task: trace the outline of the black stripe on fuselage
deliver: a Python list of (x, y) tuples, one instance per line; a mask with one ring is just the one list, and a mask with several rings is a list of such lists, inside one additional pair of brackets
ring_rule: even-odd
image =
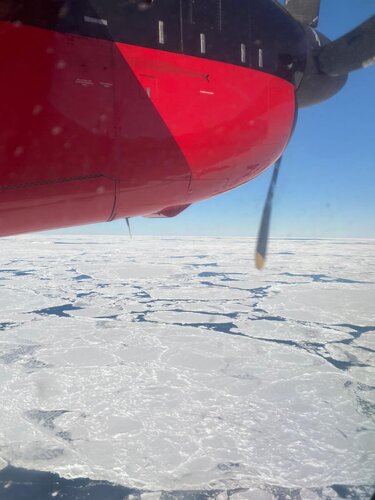
[(205, 58), (265, 71), (298, 85), (302, 77), (306, 56), (306, 42), (303, 28), (274, 0), (0, 0), (0, 20), (22, 23), (55, 31), (76, 34)]

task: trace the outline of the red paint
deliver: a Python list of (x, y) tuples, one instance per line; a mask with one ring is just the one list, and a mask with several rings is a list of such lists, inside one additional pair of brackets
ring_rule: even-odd
[(118, 217), (142, 215), (165, 211), (168, 207), (184, 206), (227, 190), (254, 178), (279, 156), (289, 139), (295, 115), (294, 87), (286, 81), (262, 72), (215, 61), (78, 36), (56, 33), (36, 28), (0, 22), (0, 59), (2, 76), (0, 85), (0, 235), (4, 235), (109, 220)]

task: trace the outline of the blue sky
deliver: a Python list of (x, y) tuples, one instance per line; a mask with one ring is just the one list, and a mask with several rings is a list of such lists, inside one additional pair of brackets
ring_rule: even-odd
[[(285, 153), (274, 200), (271, 237), (375, 237), (375, 66), (351, 74), (347, 83), (340, 93), (320, 105), (300, 110), (296, 130)], [(169, 235), (256, 236), (264, 201), (272, 171), (269, 169), (255, 180), (230, 192), (194, 205), (173, 219), (153, 219), (135, 218), (131, 220), (133, 234)], [(375, 13), (375, 0), (321, 0), (321, 8), (319, 30), (331, 39), (335, 39), (356, 26)], [(53, 233), (106, 234), (127, 234), (124, 220), (109, 223), (84, 226), (57, 231)]]

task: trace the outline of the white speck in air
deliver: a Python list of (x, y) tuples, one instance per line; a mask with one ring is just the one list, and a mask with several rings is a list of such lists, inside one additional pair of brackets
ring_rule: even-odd
[(22, 155), (24, 151), (24, 147), (20, 146), (18, 146), (14, 151), (14, 156), (17, 157), (21, 156)]
[(47, 55), (48, 54), (50, 54), (54, 53), (54, 49), (52, 47), (48, 47), (46, 50)]
[(104, 188), (103, 186), (99, 186), (97, 189), (97, 194), (103, 194), (104, 192)]
[(51, 131), (52, 135), (56, 136), (60, 134), (62, 132), (62, 128), (60, 126), (56, 126), (51, 129)]
[(35, 116), (41, 113), (41, 112), (43, 108), (41, 105), (35, 105), (32, 111), (32, 114)]
[(59, 493), (59, 491), (55, 491), (51, 493), (52, 498), (53, 497), (56, 497)]
[(60, 9), (58, 15), (59, 19), (63, 19), (68, 16), (69, 11), (69, 7), (66, 5), (65, 5), (61, 8)]
[(66, 67), (66, 62), (63, 60), (61, 60), (57, 62), (56, 67), (58, 69), (65, 69)]
[(142, 11), (149, 9), (152, 4), (153, 4), (154, 0), (148, 0), (146, 1), (140, 2), (138, 5), (138, 9)]
[(4, 489), (8, 489), (12, 484), (12, 481), (10, 481), (4, 484)]

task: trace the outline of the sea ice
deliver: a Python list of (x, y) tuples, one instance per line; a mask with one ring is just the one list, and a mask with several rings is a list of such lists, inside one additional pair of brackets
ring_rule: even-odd
[(370, 490), (374, 475), (374, 423), (373, 418), (375, 303), (374, 240), (272, 240), (268, 268), (261, 274), (255, 270), (252, 260), (253, 241), (245, 238), (162, 238), (86, 237), (26, 236), (2, 239), (0, 279), (0, 468), (9, 463), (17, 467), (55, 472), (67, 478), (84, 477), (109, 481), (142, 491), (142, 499), (160, 498), (161, 491), (214, 491), (219, 500), (222, 491), (231, 491), (231, 497), (269, 499), (298, 490), (301, 498), (336, 498), (338, 487), (357, 492), (359, 498)]

